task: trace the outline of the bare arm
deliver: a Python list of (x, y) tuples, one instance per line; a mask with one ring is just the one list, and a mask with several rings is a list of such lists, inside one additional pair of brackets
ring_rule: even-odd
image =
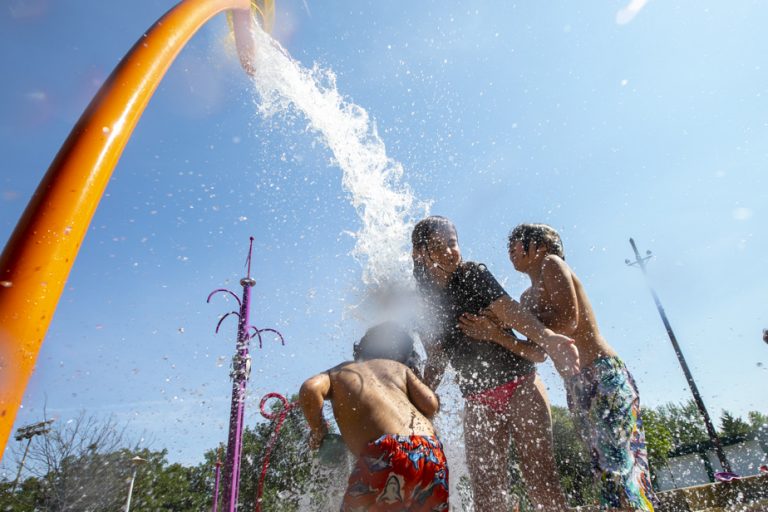
[(447, 362), (447, 357), (437, 341), (424, 334), (419, 334), (426, 353), (426, 360), (424, 370), (424, 376), (423, 381), (431, 390), (436, 390), (442, 380)]
[(497, 317), (502, 324), (510, 326), (523, 334), (546, 351), (551, 358), (558, 372), (564, 377), (569, 377), (579, 372), (579, 356), (573, 339), (555, 332), (546, 327), (530, 312), (519, 303), (505, 294), (492, 303), (487, 309)]
[(302, 385), (299, 394), (299, 402), (305, 417), (310, 427), (310, 437), (309, 441), (311, 449), (318, 449), (328, 430), (327, 424), (324, 418), (322, 409), (325, 399), (329, 398), (331, 390), (331, 381), (328, 373), (321, 373), (305, 381)]
[(474, 315), (466, 313), (461, 316), (459, 320), (459, 328), (464, 334), (473, 339), (488, 341), (493, 342), (514, 353), (519, 356), (536, 363), (540, 363), (546, 360), (546, 353), (536, 345), (530, 342), (520, 340), (512, 334), (502, 328), (490, 312), (480, 315)]
[(407, 391), (409, 399), (414, 406), (430, 420), (436, 414), (439, 409), (439, 400), (435, 393), (425, 384), (417, 378), (415, 374), (409, 369), (407, 369), (406, 380)]
[(579, 324), (579, 312), (576, 288), (571, 271), (563, 260), (558, 257), (551, 255), (545, 258), (542, 265), (542, 279), (547, 295), (547, 308), (539, 314), (540, 319), (548, 326), (560, 333), (571, 335), (575, 332)]
[(527, 310), (518, 302), (507, 295), (503, 295), (496, 300), (487, 308), (502, 324), (513, 328), (533, 341), (537, 343), (554, 333), (545, 327), (532, 313)]

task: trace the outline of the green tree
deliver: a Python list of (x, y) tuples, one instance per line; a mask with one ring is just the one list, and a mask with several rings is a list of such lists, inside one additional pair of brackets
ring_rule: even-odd
[(588, 452), (567, 409), (559, 406), (551, 406), (552, 416), (554, 453), (558, 468), (563, 489), (569, 499), (570, 504), (574, 506), (592, 503), (598, 498), (591, 468), (591, 460)]
[(721, 424), (720, 431), (720, 436), (728, 440), (742, 440), (748, 437), (753, 431), (751, 426), (740, 418), (734, 417), (731, 413), (725, 410), (722, 413), (720, 420)]
[[(292, 408), (287, 414), (271, 454), (268, 469), (263, 487), (262, 510), (269, 511), (297, 511), (302, 505), (312, 510), (323, 510), (328, 497), (328, 475), (323, 475), (307, 446), (308, 428), (299, 408)], [(243, 438), (243, 455), (241, 470), (239, 510), (253, 510), (256, 504), (259, 483), (268, 445), (277, 425), (277, 419), (245, 428)], [(212, 476), (217, 450), (206, 451), (205, 457), (206, 461), (201, 465), (202, 469)], [(271, 408), (272, 413), (279, 413), (281, 406), (280, 402), (274, 402)], [(347, 467), (342, 470), (346, 481)]]
[(124, 507), (133, 468), (130, 460), (137, 455), (147, 462), (139, 466), (133, 494), (133, 503), (138, 510), (203, 510), (211, 495), (195, 468), (187, 468), (177, 464), (168, 464), (165, 450), (155, 451), (130, 446), (124, 435), (124, 428), (118, 426), (113, 417), (103, 420), (81, 413), (78, 417), (66, 423), (57, 425), (45, 436), (38, 436), (32, 442), (27, 460), (28, 475), (13, 492), (11, 482), (0, 483), (0, 501), (4, 511), (13, 512), (40, 511), (54, 512), (65, 511), (109, 511), (120, 510)]
[(768, 430), (768, 415), (763, 414), (757, 411), (750, 411), (748, 414), (748, 419), (750, 427), (754, 433), (762, 429), (764, 430)]
[[(571, 506), (579, 506), (593, 503), (597, 498), (597, 494), (593, 475), (591, 471), (591, 460), (567, 409), (559, 406), (551, 406), (552, 418), (553, 442), (554, 455), (560, 476), (561, 484)], [(517, 461), (516, 450), (512, 449), (510, 469), (513, 484), (511, 492), (517, 501), (519, 510), (533, 510), (528, 502), (523, 479)]]
[(690, 400), (680, 404), (669, 403), (661, 406), (656, 409), (660, 423), (664, 425), (671, 434), (674, 443), (673, 450), (686, 446), (701, 444), (707, 443), (709, 439), (704, 422), (694, 401)]
[(656, 471), (665, 465), (671, 452), (675, 445), (675, 439), (669, 427), (665, 422), (661, 414), (656, 410), (648, 408), (642, 408), (641, 412), (641, 416), (645, 437), (652, 482), (655, 484), (656, 480)]

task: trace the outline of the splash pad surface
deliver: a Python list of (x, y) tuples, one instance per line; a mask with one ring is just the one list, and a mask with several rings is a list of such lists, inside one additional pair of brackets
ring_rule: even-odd
[[(766, 290), (758, 278), (764, 271), (756, 263), (766, 246), (752, 234), (761, 218), (764, 155), (753, 144), (766, 130), (754, 114), (765, 100), (756, 90), (725, 83), (696, 59), (703, 51), (749, 84), (762, 83), (765, 71), (736, 65), (759, 61), (746, 49), (734, 59), (732, 47), (756, 32), (755, 14), (717, 12), (729, 44), (717, 49), (702, 36), (708, 18), (699, 11), (687, 13), (698, 45), (669, 56), (657, 41), (673, 42), (681, 14), (650, 3), (626, 25), (617, 25), (610, 10), (573, 11), (565, 5), (548, 12), (499, 4), (468, 11), (458, 4), (439, 9), (424, 6), (399, 10), (367, 3), (331, 14), (308, 1), (285, 5), (286, 26), (276, 36), (308, 68), (316, 61), (335, 72), (338, 91), (370, 112), (390, 156), (404, 165), (404, 179), (422, 199), (434, 199), (433, 211), (450, 215), (459, 227), (467, 257), (487, 262), (514, 295), (526, 284), (506, 262), (504, 235), (516, 221), (535, 219), (552, 223), (564, 231), (569, 260), (587, 283), (605, 334), (634, 368), (646, 404), (685, 399), (684, 383), (672, 360), (658, 360), (667, 349), (637, 277), (622, 267), (628, 235), (652, 242), (657, 255), (657, 277), (671, 285), (661, 291), (667, 304), (679, 304), (672, 322), (697, 345), (690, 358), (711, 408), (765, 409), (764, 398), (750, 390), (725, 397), (716, 382), (723, 371), (740, 379), (734, 389), (755, 390), (764, 378), (764, 347), (756, 348)], [(253, 314), (266, 325), (278, 325), (301, 344), (263, 355), (277, 364), (254, 366), (255, 396), (274, 389), (261, 381), (280, 381), (282, 390), (296, 389), (303, 376), (342, 359), (363, 327), (353, 314), (343, 315), (360, 290), (361, 266), (349, 255), (360, 223), (328, 150), (299, 113), (265, 119), (257, 114), (249, 84), (225, 42), (226, 24), (221, 20), (198, 35), (173, 67), (127, 147), (75, 265), (25, 399), (19, 425), (39, 419), (45, 395), (50, 413), (64, 418), (83, 407), (116, 414), (168, 441), (172, 457), (191, 462), (226, 429), (228, 345), (210, 334), (210, 314), (199, 298), (220, 284), (223, 274), (237, 280), (243, 241), (252, 233), (261, 242)], [(116, 27), (114, 9), (87, 2), (60, 13), (53, 4), (31, 2), (8, 10), (2, 35), (17, 52), (3, 54), (4, 64), (15, 70), (1, 101), (5, 112), (1, 143), (8, 160), (3, 187), (2, 227), (8, 235), (41, 175), (87, 101), (123, 52), (169, 3), (149, 2), (128, 12)], [(693, 295), (703, 275), (729, 261), (729, 270)], [(558, 380), (547, 366), (543, 371), (555, 404), (563, 401)], [(719, 334), (726, 325), (734, 343), (724, 344)], [(595, 65), (595, 54), (604, 55), (603, 66)]]

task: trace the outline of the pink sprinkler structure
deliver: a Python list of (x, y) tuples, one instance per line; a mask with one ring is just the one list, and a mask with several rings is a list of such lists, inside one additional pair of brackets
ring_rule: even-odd
[[(273, 333), (284, 346), (284, 337), (277, 330), (269, 328), (260, 329), (250, 324), (249, 316), (251, 288), (257, 283), (251, 276), (251, 264), (254, 238), (250, 237), (249, 251), (246, 262), (248, 275), (240, 280), (242, 288), (242, 299), (230, 290), (222, 288), (215, 290), (208, 295), (207, 302), (218, 293), (228, 293), (239, 304), (239, 311), (231, 311), (222, 316), (214, 331), (218, 333), (223, 321), (232, 314), (238, 317), (236, 353), (233, 358), (231, 376), (233, 382), (227, 451), (224, 465), (223, 486), (223, 497), (229, 512), (236, 512), (239, 493), (240, 470), (242, 451), (246, 389), (251, 367), (251, 358), (249, 352), (250, 340), (257, 338), (261, 349), (263, 342), (262, 333)], [(218, 492), (214, 499), (214, 512), (217, 510)]]

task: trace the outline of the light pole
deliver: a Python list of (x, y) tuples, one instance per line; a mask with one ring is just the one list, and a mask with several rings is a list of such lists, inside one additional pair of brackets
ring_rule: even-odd
[(212, 508), (212, 512), (218, 512), (218, 496), (219, 492), (220, 480), (221, 468), (222, 464), (220, 454), (221, 456), (221, 449), (219, 449), (217, 455), (217, 459), (215, 463), (215, 480), (213, 498)]
[(22, 441), (23, 439), (27, 439), (27, 443), (25, 449), (22, 459), (20, 463), (18, 472), (13, 484), (11, 492), (15, 492), (18, 483), (21, 475), (26, 457), (32, 440), (35, 436), (47, 434), (51, 430), (50, 426), (55, 420), (51, 419), (45, 421), (32, 424), (18, 428), (15, 435), (15, 439), (18, 441)]
[(129, 512), (131, 503), (132, 496), (135, 480), (137, 474), (138, 466), (143, 463), (147, 462), (146, 460), (138, 456), (134, 456), (130, 461), (133, 467), (132, 474), (129, 487), (128, 495), (125, 507), (125, 512)]
[(706, 429), (710, 440), (714, 448), (720, 463), (724, 470), (728, 472), (732, 471), (731, 467), (726, 457), (721, 443), (710, 418), (692, 375), (689, 369), (668, 319), (659, 299), (655, 291), (652, 287), (646, 271), (645, 262), (652, 257), (651, 251), (646, 251), (646, 257), (641, 257), (634, 241), (631, 237), (629, 241), (636, 257), (636, 261), (624, 260), (628, 266), (639, 266), (645, 278), (650, 291), (674, 349), (675, 353), (685, 375), (688, 384), (694, 398), (695, 403), (704, 420)]

